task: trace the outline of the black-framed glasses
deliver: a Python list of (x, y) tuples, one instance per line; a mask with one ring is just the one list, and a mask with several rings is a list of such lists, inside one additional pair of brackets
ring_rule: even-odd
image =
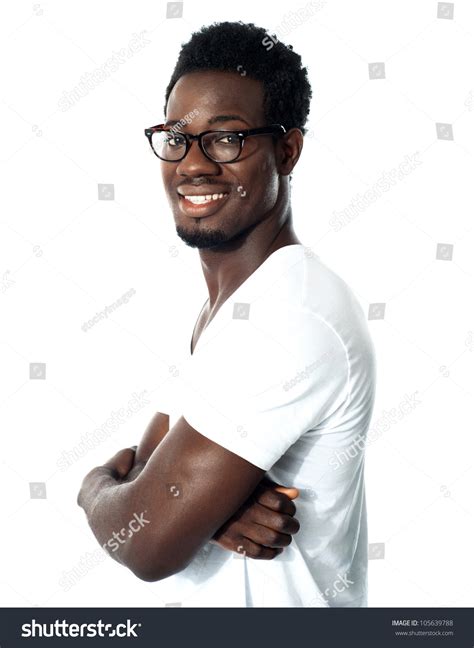
[(284, 135), (287, 131), (282, 125), (276, 124), (264, 127), (241, 130), (208, 130), (196, 135), (181, 132), (161, 124), (144, 130), (145, 134), (155, 155), (161, 160), (171, 162), (178, 162), (184, 159), (190, 148), (192, 141), (197, 140), (200, 148), (204, 155), (212, 161), (223, 164), (235, 162), (241, 154), (246, 137), (270, 134), (276, 136)]

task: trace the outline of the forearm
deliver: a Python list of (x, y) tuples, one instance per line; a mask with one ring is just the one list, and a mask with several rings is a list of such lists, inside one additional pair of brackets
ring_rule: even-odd
[(175, 523), (175, 506), (170, 506), (171, 501), (166, 490), (167, 476), (161, 477), (155, 467), (145, 478), (138, 479), (146, 466), (144, 461), (136, 465), (121, 479), (111, 473), (103, 474), (104, 467), (99, 467), (90, 472), (84, 479), (78, 498), (78, 503), (85, 511), (89, 525), (98, 542), (111, 557), (128, 568), (140, 579), (148, 581), (160, 580), (184, 568), (181, 544), (170, 541)]
[[(144, 568), (152, 555), (156, 553), (155, 533), (149, 529), (141, 530), (148, 523), (146, 509), (149, 513), (156, 505), (154, 519), (158, 519), (157, 510), (161, 512), (156, 497), (150, 497), (150, 493), (157, 492), (149, 480), (132, 485), (141, 474), (150, 457), (169, 431), (169, 416), (158, 411), (152, 419), (146, 429), (132, 459), (131, 466), (121, 478), (100, 468), (92, 470), (83, 481), (77, 503), (84, 509), (90, 526), (97, 540), (112, 558), (131, 569), (137, 576), (142, 577)], [(137, 531), (142, 537), (137, 541)], [(134, 525), (134, 529), (129, 528), (130, 524)], [(142, 558), (142, 565), (138, 564)]]
[[(186, 527), (192, 522), (180, 518), (180, 500), (170, 497), (169, 487), (176, 469), (174, 461), (165, 466), (156, 456), (153, 462), (148, 461), (164, 440), (169, 429), (168, 415), (157, 413), (149, 425), (138, 447), (129, 457), (126, 468), (115, 474), (102, 468), (94, 469), (84, 480), (78, 501), (86, 513), (89, 524), (97, 540), (113, 559), (127, 567), (143, 580), (159, 580), (183, 569), (189, 561), (197, 547), (191, 527), (181, 533), (181, 541), (177, 544), (173, 539), (179, 524)], [(219, 530), (214, 528), (211, 543)]]
[(140, 515), (141, 511), (134, 511), (129, 483), (118, 483), (110, 475), (104, 474), (98, 477), (93, 475), (93, 470), (85, 479), (78, 497), (78, 503), (84, 510), (90, 527), (98, 542), (113, 559), (134, 571), (134, 554), (132, 545), (133, 534), (129, 535), (129, 523), (134, 517), (135, 512)]

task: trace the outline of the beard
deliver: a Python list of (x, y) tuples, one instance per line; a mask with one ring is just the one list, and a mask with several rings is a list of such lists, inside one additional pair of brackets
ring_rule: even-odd
[(214, 230), (207, 230), (201, 229), (189, 230), (180, 226), (176, 226), (176, 231), (178, 235), (189, 247), (201, 249), (216, 247), (228, 242), (230, 237), (222, 230), (218, 229)]
[(179, 237), (190, 247), (201, 249), (214, 249), (214, 251), (229, 252), (240, 248), (245, 241), (248, 235), (259, 223), (253, 223), (233, 235), (229, 235), (222, 229), (207, 230), (198, 228), (199, 229), (189, 230), (180, 226), (176, 226), (176, 231)]

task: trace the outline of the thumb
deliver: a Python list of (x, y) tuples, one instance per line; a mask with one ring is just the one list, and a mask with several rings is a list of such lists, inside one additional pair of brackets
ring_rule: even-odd
[(284, 494), (288, 497), (293, 500), (299, 496), (299, 491), (297, 488), (291, 487), (286, 487), (278, 485), (273, 489)]
[(103, 466), (113, 470), (118, 478), (122, 479), (129, 473), (134, 464), (135, 454), (137, 446), (131, 446), (133, 447), (126, 448), (119, 451), (110, 459)]

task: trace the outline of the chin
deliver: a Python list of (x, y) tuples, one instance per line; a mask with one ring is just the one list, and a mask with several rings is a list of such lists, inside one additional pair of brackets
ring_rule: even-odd
[(191, 231), (180, 226), (176, 226), (176, 231), (178, 235), (184, 243), (190, 247), (200, 249), (213, 248), (219, 246), (221, 246), (229, 241), (229, 238), (227, 234), (221, 230), (193, 230)]

